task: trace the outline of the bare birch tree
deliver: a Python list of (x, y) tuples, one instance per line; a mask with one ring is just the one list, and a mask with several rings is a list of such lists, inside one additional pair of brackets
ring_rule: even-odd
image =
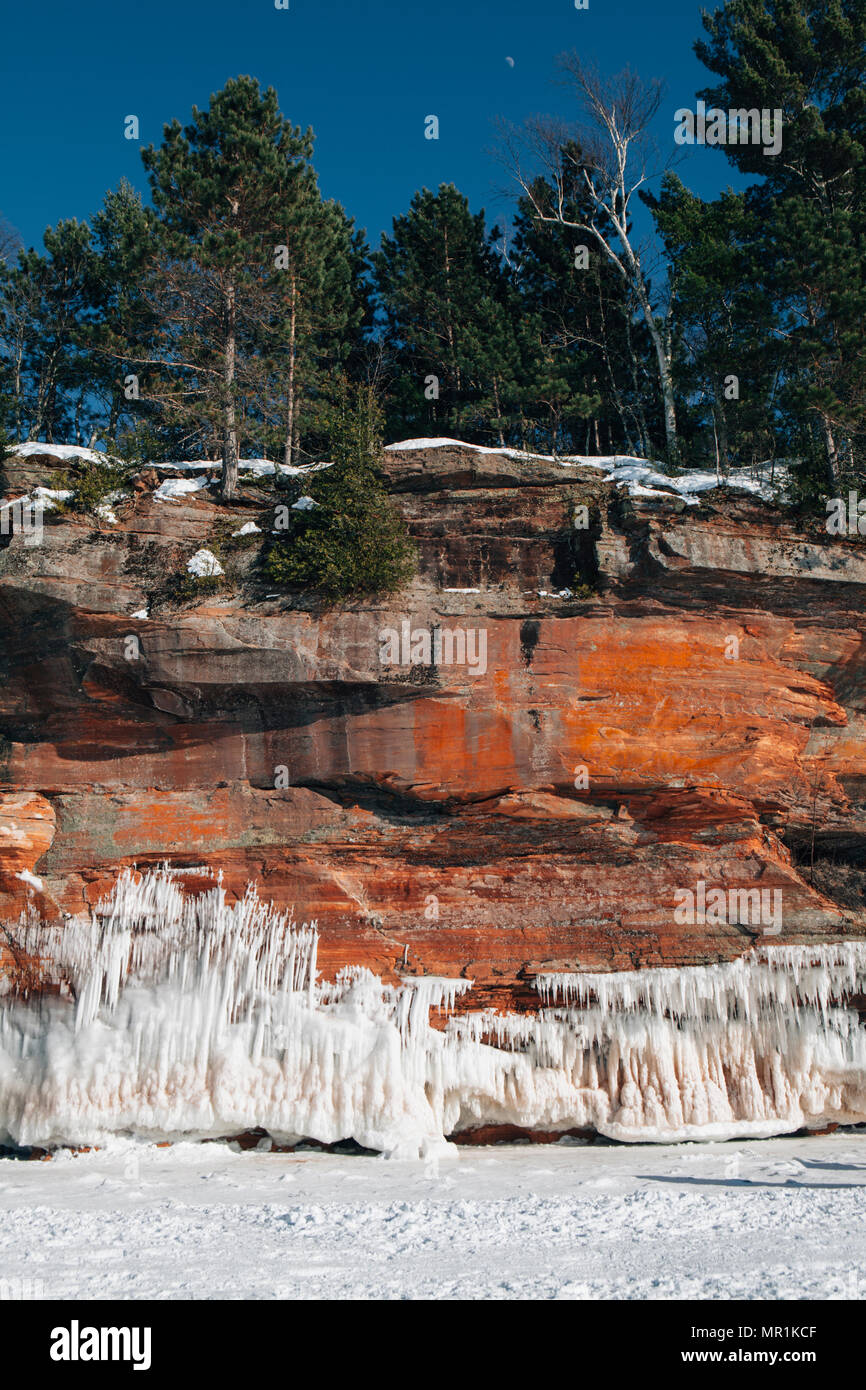
[[(649, 332), (656, 358), (669, 462), (678, 460), (678, 440), (672, 372), (669, 314), (654, 309), (645, 252), (633, 240), (629, 213), (635, 194), (661, 171), (649, 129), (663, 99), (664, 89), (658, 81), (647, 83), (628, 69), (607, 81), (572, 52), (558, 59), (564, 85), (575, 93), (581, 112), (578, 122), (570, 125), (546, 117), (528, 121), (523, 137), (507, 140), (508, 159), (513, 172), (539, 221), (556, 223), (586, 236), (617, 270), (632, 293)], [(591, 211), (584, 222), (571, 220), (567, 210), (567, 191), (576, 169), (586, 186)], [(554, 202), (540, 201), (535, 177), (539, 162), (554, 190)]]

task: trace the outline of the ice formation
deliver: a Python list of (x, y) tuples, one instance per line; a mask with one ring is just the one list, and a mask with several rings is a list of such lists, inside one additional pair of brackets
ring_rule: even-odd
[(825, 1121), (866, 1121), (866, 1032), (846, 1000), (866, 992), (866, 943), (759, 947), (730, 964), (630, 972), (538, 975), (539, 1010), (534, 1013), (454, 1012), (457, 999), (472, 982), (419, 976), (389, 986), (361, 967), (345, 968), (333, 983), (318, 980), (316, 923), (300, 924), (261, 902), (253, 889), (230, 905), (219, 882), (200, 895), (185, 895), (177, 873), (165, 869), (142, 874), (127, 870), (91, 917), (48, 926), (33, 918), (5, 931), (8, 962), (0, 997), (0, 1143), (20, 1145), (93, 1144), (117, 1133), (154, 1139), (222, 1136), (261, 1126), (279, 1141), (353, 1139), (380, 1152), (413, 1156), (435, 1150), (450, 1133), (484, 1124), (512, 1124), (551, 1131), (585, 1127), (624, 1140), (671, 1140), (782, 1133)]

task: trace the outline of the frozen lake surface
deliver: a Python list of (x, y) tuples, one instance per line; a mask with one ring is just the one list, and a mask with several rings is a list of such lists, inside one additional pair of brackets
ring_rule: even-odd
[(522, 1145), (461, 1149), (435, 1164), (306, 1151), (293, 1154), (238, 1152), (219, 1144), (155, 1147), (118, 1141), (111, 1149), (39, 1162), (0, 1160), (0, 1280), (5, 1294), (51, 1298), (648, 1299), (846, 1299), (866, 1296), (866, 1132), (844, 1131), (828, 1136), (672, 1146)]

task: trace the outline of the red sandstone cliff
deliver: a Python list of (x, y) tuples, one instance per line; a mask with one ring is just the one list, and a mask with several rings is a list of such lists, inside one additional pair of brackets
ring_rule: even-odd
[[(0, 537), (0, 920), (13, 920), (29, 899), (46, 916), (78, 911), (106, 892), (121, 865), (161, 863), (220, 867), (232, 892), (257, 879), (262, 894), (320, 923), (322, 971), (362, 962), (381, 975), (429, 973), (473, 978), (472, 1006), (526, 1002), (535, 971), (701, 962), (729, 958), (747, 948), (759, 928), (676, 924), (676, 891), (707, 885), (782, 889), (785, 917), (778, 943), (864, 933), (863, 905), (819, 892), (803, 859), (862, 861), (866, 848), (866, 546), (802, 531), (778, 509), (740, 494), (713, 492), (696, 508), (677, 499), (625, 498), (595, 470), (453, 448), (388, 454), (385, 468), (420, 550), (419, 578), (400, 596), (334, 608), (274, 594), (255, 572), (260, 538), (234, 555), (231, 583), (217, 595), (181, 603), (168, 598), (167, 581), (222, 523), (223, 535), (266, 513), (274, 494), (251, 484), (230, 510), (205, 491), (164, 503), (144, 481), (110, 526), (76, 515), (47, 517), (42, 545)], [(410, 627), (486, 631), (486, 671), (473, 675), (466, 665), (383, 667), (379, 633)], [(53, 477), (54, 461), (33, 456), (7, 464), (2, 490), (10, 497)], [(577, 568), (598, 583), (588, 598), (563, 597)], [(582, 503), (593, 517), (589, 531), (574, 532), (570, 518)]]

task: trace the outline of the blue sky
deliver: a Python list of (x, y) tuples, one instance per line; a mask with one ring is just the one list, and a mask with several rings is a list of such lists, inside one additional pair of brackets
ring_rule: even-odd
[[(4, 19), (4, 43), (0, 66), (0, 211), (29, 244), (40, 244), (44, 227), (65, 216), (88, 217), (124, 174), (144, 192), (147, 186), (136, 143), (123, 139), (124, 116), (139, 116), (143, 144), (160, 141), (163, 123), (176, 116), (183, 121), (231, 76), (247, 72), (277, 89), (285, 116), (316, 133), (315, 161), (324, 195), (338, 199), (375, 242), (419, 187), (452, 180), (492, 222), (508, 218), (508, 176), (492, 156), (497, 116), (518, 123), (531, 114), (569, 114), (568, 97), (552, 83), (555, 55), (572, 47), (610, 74), (629, 64), (646, 77), (664, 77), (669, 88), (658, 136), (672, 145), (674, 109), (693, 105), (695, 92), (711, 80), (691, 49), (702, 28), (695, 0), (589, 0), (589, 10), (576, 11), (573, 0), (290, 0), (289, 10), (277, 10), (272, 0), (144, 0), (137, 5), (117, 0), (43, 0), (13, 7)], [(678, 168), (681, 178), (706, 197), (741, 181), (720, 150), (695, 148)], [(424, 140), (424, 116), (440, 116), (440, 140)]]

